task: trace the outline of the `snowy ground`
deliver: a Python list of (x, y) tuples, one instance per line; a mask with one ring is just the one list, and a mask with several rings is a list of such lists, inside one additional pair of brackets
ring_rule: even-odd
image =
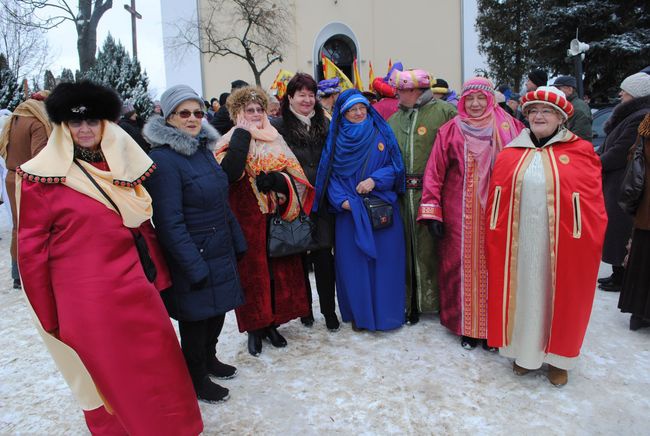
[[(616, 309), (618, 295), (598, 291), (591, 321), (578, 367), (569, 373), (569, 385), (559, 389), (550, 385), (542, 371), (518, 378), (511, 372), (511, 361), (478, 349), (469, 352), (461, 348), (456, 337), (446, 332), (435, 317), (425, 317), (418, 325), (387, 333), (354, 333), (347, 324), (337, 333), (329, 333), (320, 314), (311, 330), (294, 321), (280, 329), (290, 344), (284, 349), (274, 349), (267, 341), (259, 359), (246, 352), (246, 336), (237, 332), (234, 314), (228, 314), (219, 345), (219, 358), (240, 368), (236, 379), (221, 383), (232, 391), (230, 401), (217, 405), (201, 404), (206, 434), (272, 434), (276, 435), (357, 434), (536, 434), (581, 435), (604, 434), (639, 435), (650, 433), (650, 329), (633, 333), (627, 329), (628, 317)], [(0, 332), (0, 434), (65, 435), (87, 434), (83, 417), (30, 322), (21, 292), (10, 289), (9, 234), (6, 216), (3, 212), (0, 216)], [(603, 267), (601, 275), (610, 272)]]

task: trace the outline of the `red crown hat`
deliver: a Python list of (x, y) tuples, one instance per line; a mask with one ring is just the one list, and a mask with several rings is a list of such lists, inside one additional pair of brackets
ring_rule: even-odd
[(379, 93), (383, 97), (387, 97), (392, 98), (396, 96), (396, 89), (384, 80), (384, 78), (378, 77), (373, 80), (372, 86), (374, 90)]
[(573, 106), (566, 98), (565, 94), (558, 89), (552, 86), (540, 86), (535, 91), (531, 91), (525, 94), (522, 98), (522, 111), (526, 113), (526, 107), (532, 104), (537, 103), (545, 104), (553, 107), (561, 112), (566, 120), (572, 116), (574, 112)]

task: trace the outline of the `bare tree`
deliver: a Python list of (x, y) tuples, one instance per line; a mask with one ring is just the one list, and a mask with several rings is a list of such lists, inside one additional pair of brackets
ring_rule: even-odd
[(14, 22), (47, 30), (57, 27), (66, 21), (74, 23), (77, 33), (77, 49), (79, 58), (80, 70), (85, 73), (94, 63), (97, 44), (97, 26), (103, 14), (112, 8), (113, 0), (78, 0), (76, 9), (71, 6), (73, 0), (0, 0), (3, 6)]
[(178, 33), (173, 46), (180, 47), (189, 45), (198, 49), (200, 53), (210, 55), (210, 60), (217, 56), (233, 56), (239, 58), (248, 64), (253, 74), (257, 85), (261, 85), (261, 75), (275, 62), (282, 62), (283, 53), (290, 35), (291, 23), (293, 18), (284, 0), (207, 0), (206, 5), (201, 12), (199, 20), (192, 22), (184, 22), (177, 25)]
[(28, 25), (24, 25), (12, 20), (7, 9), (0, 10), (0, 52), (5, 54), (7, 62), (7, 68), (10, 69), (19, 82), (28, 76), (36, 77), (40, 77), (44, 69), (48, 67), (51, 61), (50, 50), (46, 36), (43, 30), (33, 26)]

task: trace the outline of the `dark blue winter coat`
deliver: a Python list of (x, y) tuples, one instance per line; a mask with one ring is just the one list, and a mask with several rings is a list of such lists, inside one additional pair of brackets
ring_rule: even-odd
[(228, 178), (215, 159), (213, 152), (219, 135), (210, 125), (204, 125), (198, 136), (193, 137), (167, 124), (163, 118), (157, 116), (149, 119), (142, 132), (152, 147), (150, 156), (158, 168), (144, 184), (153, 199), (153, 220), (157, 235), (165, 253), (172, 277), (173, 286), (161, 294), (170, 316), (178, 320), (193, 321), (201, 320), (225, 313), (242, 304), (244, 300), (237, 269), (237, 256), (243, 254), (247, 248), (243, 233), (228, 204)]

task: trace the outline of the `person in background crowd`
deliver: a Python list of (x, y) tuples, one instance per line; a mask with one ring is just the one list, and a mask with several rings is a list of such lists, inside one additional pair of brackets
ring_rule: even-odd
[[(220, 95), (220, 107), (214, 116), (210, 124), (222, 135), (223, 135), (232, 129), (234, 125), (230, 115), (225, 100), (222, 104), (221, 99), (224, 94)], [(242, 80), (236, 80), (231, 83), (231, 93), (238, 89), (248, 86), (248, 83)]]
[(638, 146), (642, 147), (645, 159), (645, 183), (644, 192), (634, 218), (632, 239), (629, 257), (625, 271), (622, 290), (620, 296), (618, 306), (623, 313), (631, 313), (629, 327), (633, 331), (643, 328), (650, 327), (650, 200), (650, 114), (648, 112), (639, 126), (637, 142), (630, 149), (630, 159)]
[(133, 138), (143, 150), (147, 153), (150, 151), (150, 145), (144, 138), (142, 135), (142, 128), (144, 124), (142, 118), (139, 117), (133, 105), (128, 102), (124, 102), (122, 109), (122, 115), (117, 124)]
[(591, 111), (586, 102), (579, 98), (577, 91), (577, 82), (574, 76), (560, 76), (554, 81), (554, 86), (564, 92), (567, 98), (572, 104), (574, 108), (574, 113), (567, 123), (567, 128), (581, 138), (591, 142), (592, 138), (592, 120)]
[(520, 98), (520, 94), (512, 92), (506, 102), (506, 103), (512, 112), (511, 115), (520, 121), (521, 121), (520, 117), (522, 116), (521, 112), (519, 108), (520, 104), (519, 102)]
[(544, 70), (540, 69), (533, 69), (528, 75), (527, 80), (525, 84), (526, 90), (528, 92), (536, 90), (539, 86), (546, 86), (548, 81), (548, 75)]
[(400, 207), (405, 229), (407, 271), (406, 284), (406, 311), (409, 324), (416, 324), (419, 320), (419, 314), (437, 312), (439, 308), (437, 269), (437, 258), (435, 241), (424, 225), (418, 225), (416, 220), (422, 195), (422, 177), (439, 128), (457, 114), (456, 107), (446, 102), (434, 99), (430, 88), (431, 80), (429, 73), (423, 70), (410, 70), (402, 72), (395, 70), (390, 79), (391, 86), (396, 87), (400, 105), (399, 109), (388, 121), (397, 139), (404, 162), (406, 174), (406, 193), (401, 197)]
[(37, 155), (46, 145), (52, 129), (50, 122), (47, 115), (44, 102), (50, 91), (39, 91), (17, 106), (10, 118), (6, 122), (5, 126), (0, 136), (0, 156), (4, 158), (8, 172), (5, 182), (12, 213), (12, 233), (10, 251), (12, 261), (11, 272), (14, 289), (21, 289), (21, 282), (17, 261), (17, 223), (16, 194), (16, 179), (15, 174), (16, 168)]
[[(404, 233), (398, 206), (398, 194), (404, 192), (404, 166), (394, 134), (384, 119), (371, 106), (369, 102), (357, 89), (343, 91), (334, 108), (331, 128), (319, 167), (316, 188), (318, 201), (327, 196), (329, 203), (316, 203), (314, 208), (319, 210), (329, 204), (336, 212), (335, 251), (339, 307), (344, 322), (352, 322), (352, 329), (388, 330), (397, 328), (404, 324), (405, 284)], [(392, 206), (392, 226), (380, 229), (375, 229), (364, 204), (366, 197), (378, 198)]]
[(373, 82), (373, 88), (380, 99), (376, 103), (372, 104), (373, 107), (386, 121), (398, 110), (399, 102), (396, 96), (396, 89), (392, 86), (382, 77), (376, 77)]
[(266, 92), (258, 87), (245, 87), (236, 90), (228, 99), (227, 106), (235, 127), (220, 139), (217, 145), (216, 158), (228, 176), (230, 184), (229, 201), (235, 215), (240, 223), (249, 247), (248, 253), (240, 260), (238, 265), (246, 302), (236, 310), (239, 331), (248, 333), (248, 352), (257, 357), (262, 351), (262, 338), (268, 338), (274, 347), (286, 347), (287, 341), (277, 330), (278, 326), (295, 318), (308, 316), (309, 310), (302, 259), (300, 255), (272, 258), (267, 256), (267, 223), (279, 207), (282, 219), (289, 221), (298, 218), (301, 205), (304, 211), (310, 211), (314, 198), (314, 191), (294, 154), (274, 127), (269, 122), (267, 113), (268, 99)]
[(331, 119), (331, 115), (334, 104), (341, 92), (340, 80), (337, 76), (335, 78), (323, 80), (318, 83), (318, 88), (317, 95), (319, 102), (325, 111), (327, 119)]
[(159, 100), (155, 100), (154, 103), (153, 113), (160, 116), (164, 115), (162, 113), (161, 105)]
[(170, 268), (173, 284), (162, 296), (171, 317), (178, 321), (182, 350), (198, 399), (210, 403), (227, 400), (229, 393), (227, 389), (211, 381), (210, 376), (220, 379), (233, 378), (237, 371), (235, 367), (221, 362), (216, 356), (216, 347), (225, 319), (225, 314), (243, 303), (244, 299), (237, 269), (237, 257), (243, 256), (247, 248), (243, 233), (228, 204), (227, 195), (229, 186), (227, 176), (214, 159), (214, 152), (219, 135), (209, 124), (203, 124), (203, 100), (187, 85), (177, 85), (165, 90), (160, 99), (166, 118), (152, 116), (145, 126), (144, 134), (152, 146), (150, 155), (158, 169), (145, 184), (153, 199), (153, 223)]
[[(151, 198), (141, 184), (155, 169), (155, 165), (130, 136), (113, 122), (120, 116), (121, 102), (114, 90), (87, 81), (59, 84), (46, 101), (47, 112), (54, 126), (47, 144), (37, 156), (16, 168), (19, 180), (18, 259), (25, 292), (31, 306), (39, 332), (83, 409), (90, 433), (98, 435), (137, 435), (166, 434), (199, 435), (203, 429), (200, 411), (175, 333), (159, 294), (172, 283), (150, 221), (152, 210)], [(146, 273), (134, 238), (144, 244), (156, 271)]]
[(458, 104), (458, 97), (455, 91), (450, 89), (448, 83), (443, 79), (438, 78), (433, 84), (431, 88), (434, 98), (443, 100), (451, 104), (456, 108)]
[(488, 299), (488, 345), (500, 348), (501, 355), (514, 359), (513, 370), (519, 377), (548, 364), (547, 377), (552, 385), (561, 386), (568, 382), (568, 370), (575, 366), (582, 345), (592, 308), (604, 234), (607, 221), (601, 188), (600, 163), (591, 143), (570, 132), (564, 125), (573, 112), (573, 107), (561, 91), (553, 87), (540, 87), (522, 97), (523, 112), (528, 117), (531, 128), (524, 130), (499, 153), (493, 169), (485, 218), (489, 292)]
[(208, 122), (211, 122), (213, 118), (220, 108), (219, 100), (215, 97), (213, 97), (212, 99), (211, 97), (209, 108), (206, 114), (206, 119), (207, 117)]
[[(298, 73), (288, 83), (282, 103), (281, 117), (273, 120), (272, 124), (282, 136), (298, 160), (310, 184), (315, 187), (316, 176), (329, 128), (329, 122), (321, 106), (316, 100), (317, 85), (312, 76), (304, 73)], [(325, 319), (328, 330), (336, 332), (339, 328), (339, 322), (335, 310), (335, 281), (334, 258), (332, 254), (334, 218), (329, 212), (325, 202), (324, 207), (317, 213), (312, 213), (311, 218), (316, 222), (320, 238), (326, 245), (323, 249), (313, 251), (302, 258), (304, 270), (305, 282), (310, 310), (309, 314), (301, 319), (302, 323), (307, 326), (313, 325), (314, 319), (311, 308), (312, 300), (312, 291), (309, 279), (309, 270), (313, 265), (321, 312)]]
[(279, 117), (281, 117), (281, 105), (276, 96), (274, 95), (268, 95), (269, 100), (269, 104), (268, 115), (271, 121)]
[(439, 268), (440, 322), (455, 334), (461, 337), (461, 346), (466, 349), (474, 349), (480, 341), (487, 350), (487, 294), (488, 290), (485, 245), (485, 214), (491, 171), (498, 153), (524, 128), (522, 124), (504, 111), (496, 102), (494, 86), (487, 78), (475, 77), (464, 84), (456, 116), (439, 129), (423, 178), (422, 199), (419, 208), (418, 221), (426, 223), (432, 236), (439, 241), (437, 257)]
[(508, 85), (499, 85), (495, 90), (503, 94), (506, 102), (510, 99), (512, 92), (512, 91)]
[(602, 261), (612, 265), (612, 275), (606, 278), (599, 279), (599, 286), (601, 290), (617, 292), (621, 290), (625, 270), (623, 264), (627, 251), (627, 245), (631, 235), (633, 223), (632, 217), (625, 213), (618, 204), (618, 198), (627, 163), (628, 151), (635, 141), (637, 136), (639, 125), (646, 114), (650, 112), (650, 75), (640, 72), (627, 77), (622, 81), (620, 95), (621, 101), (614, 109), (609, 119), (605, 124), (604, 130), (607, 135), (603, 144), (598, 151), (602, 163), (603, 185), (603, 191), (609, 220), (605, 237)]
[(509, 115), (513, 115), (511, 108), (507, 105), (506, 100), (506, 96), (502, 93), (499, 91), (495, 91), (495, 100), (498, 106), (502, 109)]

